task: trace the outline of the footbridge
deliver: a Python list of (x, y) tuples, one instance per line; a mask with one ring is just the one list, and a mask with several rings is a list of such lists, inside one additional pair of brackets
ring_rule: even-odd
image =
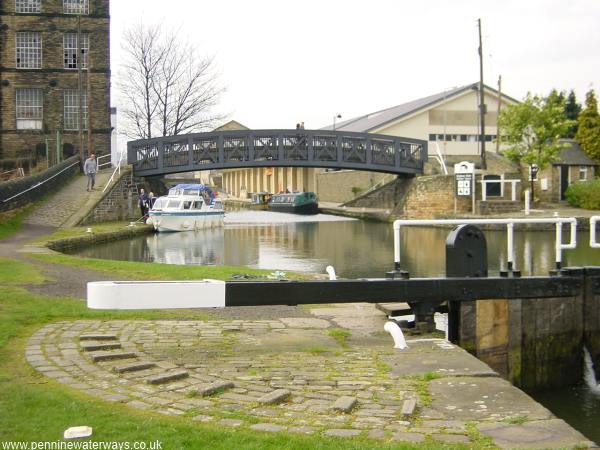
[(191, 171), (218, 169), (264, 167), (304, 167), (350, 169), (391, 173), (408, 176), (422, 173), (427, 157), (427, 141), (387, 135), (338, 131), (310, 130), (289, 130), (246, 130), (199, 133), (132, 141), (128, 142), (128, 163), (132, 165), (135, 176), (149, 176)]

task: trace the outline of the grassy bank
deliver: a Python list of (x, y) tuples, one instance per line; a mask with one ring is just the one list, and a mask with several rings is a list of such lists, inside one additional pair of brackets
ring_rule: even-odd
[(15, 210), (2, 213), (0, 213), (0, 240), (5, 239), (17, 233), (21, 228), (24, 220), (27, 216), (33, 209), (35, 205), (29, 205), (29, 206)]
[(0, 261), (0, 441), (55, 442), (61, 440), (63, 431), (70, 426), (88, 425), (94, 429), (92, 441), (131, 443), (137, 441), (160, 442), (163, 449), (366, 449), (440, 448), (440, 443), (410, 444), (385, 443), (359, 438), (350, 440), (286, 433), (262, 433), (242, 428), (236, 429), (198, 423), (187, 417), (171, 417), (130, 408), (121, 404), (102, 401), (45, 377), (31, 368), (24, 358), (25, 348), (28, 337), (47, 323), (87, 319), (106, 320), (129, 319), (185, 319), (206, 320), (205, 314), (196, 310), (148, 311), (116, 312), (88, 310), (81, 300), (33, 294), (18, 286), (35, 280), (39, 283), (43, 282), (43, 277), (32, 264), (4, 259)]

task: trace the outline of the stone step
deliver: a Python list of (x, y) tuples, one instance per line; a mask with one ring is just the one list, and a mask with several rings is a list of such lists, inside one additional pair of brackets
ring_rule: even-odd
[(411, 398), (404, 401), (401, 411), (401, 415), (406, 416), (410, 416), (414, 413), (417, 403), (416, 399), (415, 398)]
[(163, 373), (152, 377), (146, 378), (146, 382), (149, 384), (162, 384), (181, 379), (186, 378), (190, 375), (187, 371), (176, 371), (178, 372)]
[(212, 395), (218, 392), (233, 388), (234, 387), (234, 383), (230, 381), (218, 381), (214, 382), (199, 390), (198, 394), (203, 397)]
[(135, 363), (122, 365), (113, 367), (112, 370), (117, 373), (134, 372), (144, 370), (151, 368), (156, 367), (156, 364), (152, 362), (145, 362), (141, 361)]
[(110, 340), (115, 340), (117, 339), (117, 335), (113, 334), (84, 334), (79, 337), (80, 341), (89, 340), (97, 341)]
[(278, 389), (274, 391), (263, 396), (258, 399), (258, 403), (267, 404), (277, 404), (282, 402), (290, 396), (291, 392), (285, 389)]
[(347, 396), (342, 396), (336, 400), (332, 406), (332, 409), (344, 413), (349, 413), (354, 407), (357, 403), (357, 399), (355, 397)]
[(105, 350), (109, 350), (120, 349), (122, 345), (118, 342), (108, 343), (101, 343), (93, 342), (87, 343), (81, 343), (81, 349), (88, 352), (91, 351)]
[(132, 352), (114, 352), (103, 351), (99, 352), (90, 354), (91, 359), (95, 362), (107, 361), (111, 360), (128, 359), (135, 358), (137, 357), (136, 353)]

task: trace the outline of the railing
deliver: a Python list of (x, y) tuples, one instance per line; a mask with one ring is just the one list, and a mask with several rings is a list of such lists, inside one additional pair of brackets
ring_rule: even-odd
[(315, 130), (242, 130), (192, 134), (128, 142), (128, 163), (133, 165), (135, 175), (151, 175), (199, 170), (246, 167), (300, 166), (305, 167), (342, 168), (394, 173), (413, 174), (422, 173), (424, 163), (427, 159), (427, 141), (378, 134)]
[[(99, 156), (96, 159), (98, 171), (107, 166), (110, 167), (112, 164), (111, 155), (110, 153), (105, 155)], [(108, 159), (107, 160), (106, 162), (102, 162), (100, 161), (104, 159)]]
[(511, 184), (511, 200), (516, 202), (516, 183), (520, 183), (522, 180), (515, 179), (511, 179), (505, 180), (502, 174), (500, 179), (492, 180), (482, 180), (478, 181), (482, 184), (482, 201), (486, 201), (487, 192), (486, 191), (487, 184), (500, 183), (501, 192), (500, 197), (504, 198), (504, 184)]
[[(561, 269), (562, 263), (562, 250), (569, 249), (575, 249), (577, 244), (576, 235), (577, 220), (573, 217), (568, 218), (552, 217), (554, 218), (490, 219), (451, 219), (429, 220), (397, 220), (393, 222), (394, 236), (394, 266), (396, 271), (401, 272), (401, 252), (400, 248), (401, 238), (401, 227), (408, 226), (437, 225), (461, 225), (465, 224), (480, 225), (506, 225), (507, 235), (507, 264), (508, 270), (515, 270), (514, 261), (514, 244), (513, 237), (515, 224), (554, 224), (556, 229), (555, 240), (555, 259), (556, 269)], [(570, 240), (568, 244), (562, 244), (562, 228), (563, 224), (570, 224)], [(593, 235), (590, 232), (590, 241)], [(600, 216), (596, 216), (598, 221)]]
[(6, 203), (28, 192), (38, 188), (42, 186), (46, 183), (68, 170), (74, 166), (79, 164), (79, 161), (76, 161), (63, 169), (57, 173), (46, 179), (33, 185), (26, 189), (10, 197), (3, 199), (1, 203)]
[(125, 154), (124, 152), (120, 152), (119, 154), (119, 158), (111, 176), (105, 185), (102, 191), (104, 193), (109, 186), (110, 186), (114, 179), (116, 174), (121, 172), (121, 165)]

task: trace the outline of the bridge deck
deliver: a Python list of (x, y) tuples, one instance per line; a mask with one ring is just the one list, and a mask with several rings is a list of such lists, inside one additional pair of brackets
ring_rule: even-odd
[(143, 176), (212, 169), (291, 166), (350, 169), (410, 175), (422, 173), (424, 163), (427, 159), (427, 142), (422, 140), (377, 134), (336, 131), (308, 130), (241, 130), (192, 134), (132, 141), (128, 142), (128, 163), (133, 165), (134, 175)]

